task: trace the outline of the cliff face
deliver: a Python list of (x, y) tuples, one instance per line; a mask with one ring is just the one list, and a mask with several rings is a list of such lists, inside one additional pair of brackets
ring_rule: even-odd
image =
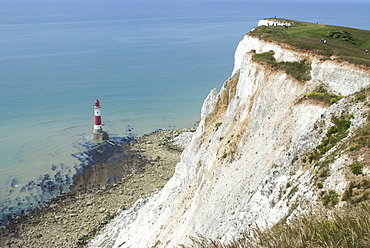
[[(331, 60), (322, 60), (317, 56), (288, 46), (262, 40), (246, 35), (237, 48), (235, 55), (235, 66), (231, 76), (224, 84), (219, 93), (213, 89), (203, 103), (200, 123), (189, 144), (182, 154), (174, 175), (162, 190), (156, 194), (140, 201), (131, 209), (124, 211), (115, 219), (90, 243), (90, 247), (171, 247), (177, 244), (186, 244), (190, 241), (188, 236), (193, 236), (198, 233), (209, 238), (226, 240), (237, 237), (242, 232), (253, 226), (265, 227), (321, 205), (319, 191), (334, 190), (339, 193), (343, 193), (348, 184), (343, 168), (354, 159), (338, 153), (332, 161), (331, 172), (318, 191), (314, 178), (316, 169), (313, 162), (306, 158), (308, 153), (314, 150), (324, 139), (328, 128), (333, 125), (333, 117), (340, 117), (352, 114), (349, 136), (366, 122), (368, 108), (363, 101), (356, 101), (353, 94), (370, 85), (370, 71), (348, 63)], [(253, 59), (253, 54), (272, 51), (277, 61), (298, 61), (306, 60), (311, 66), (311, 81), (301, 82), (281, 70), (275, 70), (265, 63)], [(346, 97), (333, 104), (303, 98), (304, 94), (312, 91), (319, 85), (324, 85), (328, 92)]]

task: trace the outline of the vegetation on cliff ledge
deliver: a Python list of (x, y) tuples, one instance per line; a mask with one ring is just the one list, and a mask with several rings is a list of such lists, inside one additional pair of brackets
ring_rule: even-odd
[[(293, 23), (291, 24), (293, 25), (287, 28), (282, 26), (260, 26), (251, 31), (249, 35), (260, 38), (261, 39), (270, 40), (291, 45), (300, 49), (304, 49), (323, 56), (323, 59), (340, 59), (359, 64), (370, 66), (370, 53), (366, 53), (365, 51), (370, 49), (370, 31), (345, 27), (333, 26), (302, 22), (280, 19), (276, 19), (277, 21)], [(326, 40), (325, 44), (322, 40)]]
[(304, 60), (303, 60), (299, 62), (277, 62), (273, 55), (274, 55), (274, 51), (269, 51), (269, 52), (257, 54), (253, 55), (253, 59), (264, 62), (270, 65), (276, 70), (283, 70), (288, 74), (300, 81), (302, 82), (309, 81), (311, 78), (310, 73), (311, 69), (311, 65)]

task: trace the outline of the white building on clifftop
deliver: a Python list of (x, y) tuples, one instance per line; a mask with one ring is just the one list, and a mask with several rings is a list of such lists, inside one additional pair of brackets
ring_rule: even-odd
[(259, 26), (286, 26), (288, 27), (293, 25), (289, 22), (284, 21), (277, 19), (270, 18), (272, 19), (267, 19), (259, 20), (258, 25)]

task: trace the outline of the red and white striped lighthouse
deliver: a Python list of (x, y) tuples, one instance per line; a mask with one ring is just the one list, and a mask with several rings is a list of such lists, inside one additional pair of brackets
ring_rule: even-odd
[(101, 133), (102, 131), (101, 114), (100, 108), (101, 110), (101, 108), (99, 100), (96, 100), (94, 106), (94, 133)]
[(99, 100), (96, 100), (94, 104), (94, 127), (93, 131), (94, 139), (101, 140), (106, 140), (108, 139), (108, 135), (107, 133), (103, 131), (102, 127), (101, 116), (101, 112), (100, 110), (101, 108)]

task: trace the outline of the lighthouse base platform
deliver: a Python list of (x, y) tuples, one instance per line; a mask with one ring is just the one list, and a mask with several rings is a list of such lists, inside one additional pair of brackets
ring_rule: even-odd
[(102, 131), (103, 132), (97, 132), (99, 133), (94, 132), (93, 134), (93, 138), (94, 140), (103, 141), (108, 140), (109, 138), (108, 134), (106, 132)]

